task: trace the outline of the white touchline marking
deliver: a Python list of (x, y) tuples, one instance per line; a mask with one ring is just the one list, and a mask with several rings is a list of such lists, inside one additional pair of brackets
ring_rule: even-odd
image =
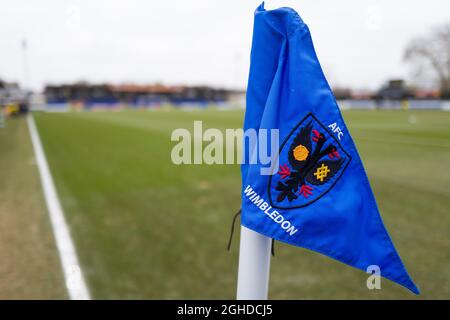
[(37, 163), (45, 199), (50, 217), (51, 223), (63, 270), (66, 286), (71, 300), (90, 300), (90, 295), (82, 273), (75, 249), (64, 215), (51, 175), (43, 149), (35, 123), (32, 115), (27, 115), (27, 122)]

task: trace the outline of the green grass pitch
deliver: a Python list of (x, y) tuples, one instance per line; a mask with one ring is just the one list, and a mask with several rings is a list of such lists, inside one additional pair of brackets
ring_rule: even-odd
[[(187, 112), (177, 111), (135, 111), (91, 113), (87, 112), (57, 114), (35, 113), (35, 117), (49, 163), (71, 230), (93, 298), (186, 298), (231, 299), (235, 297), (237, 265), (238, 235), (234, 240), (232, 252), (228, 254), (226, 246), (232, 216), (240, 204), (240, 174), (238, 165), (172, 165), (170, 157), (171, 147), (170, 134), (174, 128), (192, 128), (194, 120), (204, 120), (204, 127), (241, 128), (243, 115), (241, 111), (222, 112), (208, 110)], [(361, 155), (385, 223), (404, 262), (422, 292), (421, 298), (450, 298), (449, 280), (450, 246), (450, 112), (346, 111), (344, 116)], [(369, 291), (365, 286), (367, 274), (310, 251), (277, 243), (276, 256), (272, 259), (269, 297), (273, 299), (354, 298), (384, 299), (397, 298), (417, 298), (406, 290), (383, 279), (382, 290)]]
[(67, 295), (57, 250), (53, 237), (48, 214), (46, 208), (26, 122), (24, 118), (8, 118), (4, 128), (0, 128), (0, 300), (7, 299), (66, 299)]

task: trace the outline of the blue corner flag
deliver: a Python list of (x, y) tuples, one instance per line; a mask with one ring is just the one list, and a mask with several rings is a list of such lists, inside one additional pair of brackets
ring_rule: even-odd
[(244, 129), (278, 129), (280, 142), (277, 163), (271, 174), (261, 175), (262, 164), (243, 164), (241, 168), (242, 176), (242, 225), (257, 232), (280, 241), (321, 253), (349, 265), (365, 271), (372, 265), (378, 266), (382, 276), (400, 284), (419, 295), (419, 291), (409, 276), (383, 224), (361, 160), (340, 112), (332, 92), (325, 78), (315, 52), (308, 27), (293, 9), (287, 8), (265, 11), (263, 2), (255, 12), (254, 29)]

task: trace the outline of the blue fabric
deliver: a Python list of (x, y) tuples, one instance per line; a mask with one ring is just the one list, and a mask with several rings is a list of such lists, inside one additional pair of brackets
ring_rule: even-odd
[(293, 9), (287, 8), (265, 11), (263, 2), (257, 9), (255, 15), (244, 129), (279, 129), (280, 142), (279, 167), (275, 168), (273, 175), (261, 175), (261, 165), (244, 163), (241, 168), (242, 176), (242, 225), (271, 238), (318, 252), (364, 271), (371, 265), (379, 265), (382, 276), (400, 284), (418, 295), (419, 291), (407, 273), (384, 226), (360, 158), (318, 61), (307, 26)]

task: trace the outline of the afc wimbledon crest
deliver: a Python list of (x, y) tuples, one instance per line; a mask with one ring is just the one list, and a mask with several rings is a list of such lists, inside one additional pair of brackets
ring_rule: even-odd
[(278, 172), (270, 177), (268, 190), (271, 204), (273, 208), (287, 209), (303, 207), (308, 205), (317, 200), (331, 189), (337, 181), (342, 175), (351, 159), (350, 155), (344, 150), (334, 135), (315, 117), (309, 113), (293, 130), (284, 141), (280, 148)]

